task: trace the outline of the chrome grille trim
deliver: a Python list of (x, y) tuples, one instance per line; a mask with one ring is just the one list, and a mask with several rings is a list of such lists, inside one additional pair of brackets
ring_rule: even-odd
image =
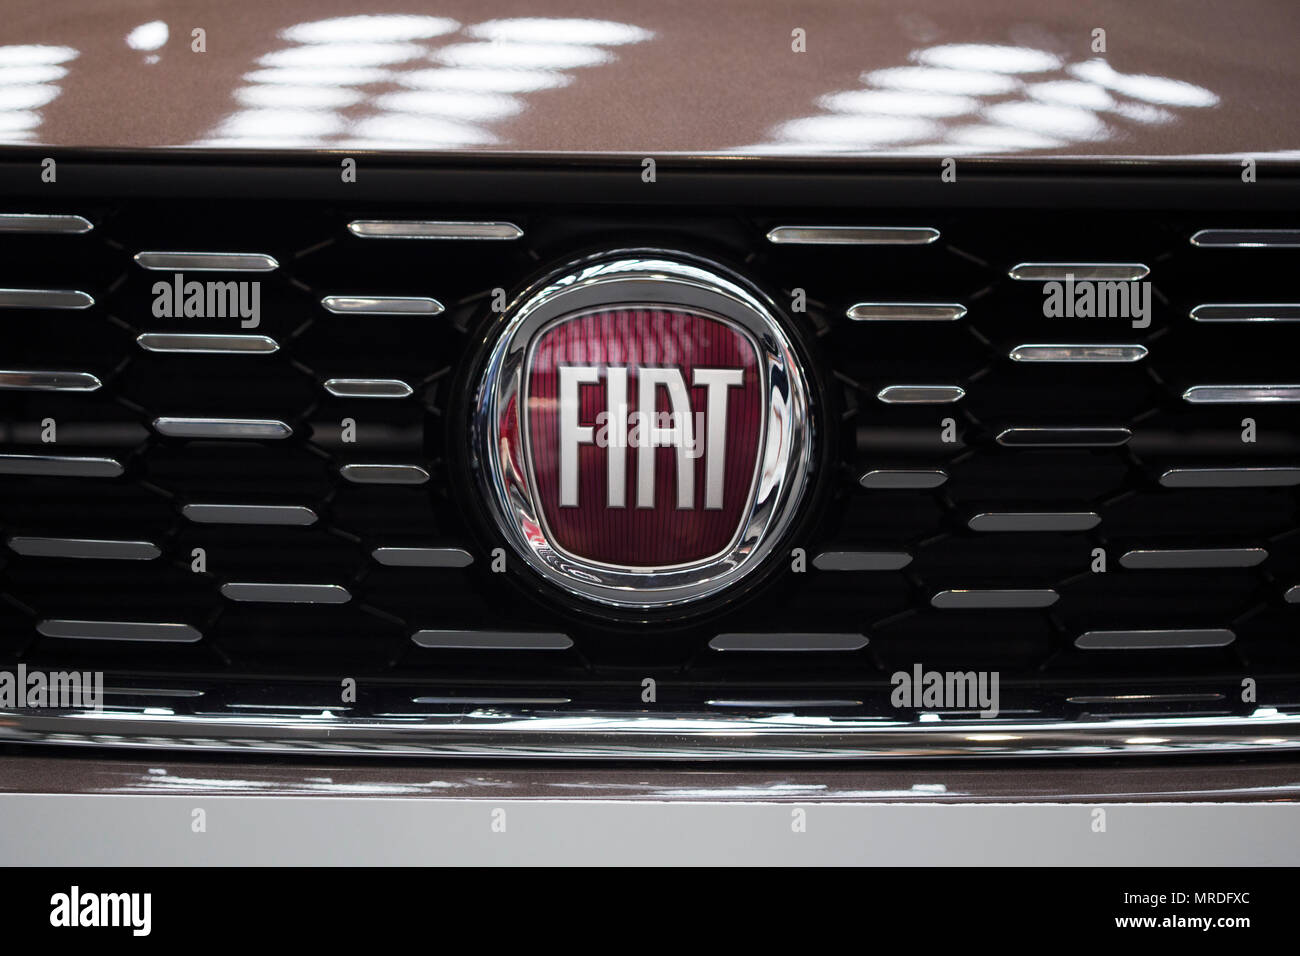
[(936, 241), (940, 235), (939, 230), (931, 227), (834, 226), (800, 225), (786, 225), (773, 228), (767, 234), (768, 241), (775, 244), (811, 245), (834, 244), (867, 245), (927, 245)]
[(48, 619), (37, 623), (37, 630), (43, 637), (78, 640), (192, 643), (201, 640), (202, 636), (198, 630), (186, 624), (174, 623)]
[(823, 551), (814, 557), (813, 564), (817, 569), (827, 571), (865, 571), (898, 570), (911, 563), (913, 557), (906, 552), (874, 551), (844, 551)]
[(523, 237), (524, 231), (516, 224), (509, 222), (475, 221), (415, 221), (393, 220), (354, 220), (348, 224), (348, 230), (355, 236), (362, 238), (397, 239), (510, 241)]
[(133, 259), (137, 265), (149, 271), (236, 272), (254, 272), (259, 273), (272, 272), (279, 268), (279, 263), (273, 256), (261, 253), (150, 251), (135, 253)]
[(380, 565), (395, 567), (426, 567), (453, 568), (467, 567), (473, 563), (473, 556), (465, 549), (454, 547), (377, 547), (372, 552), (372, 558)]
[(1125, 444), (1131, 439), (1132, 433), (1127, 427), (1009, 427), (996, 436), (997, 444), (1009, 447), (1112, 447)]
[(1131, 550), (1120, 557), (1121, 566), (1132, 569), (1228, 568), (1254, 567), (1262, 563), (1269, 557), (1267, 550), (1260, 548), (1209, 548), (1201, 549)]
[(1233, 385), (1206, 385), (1194, 386), (1186, 390), (1183, 395), (1184, 400), (1197, 404), (1300, 403), (1300, 385)]
[(1134, 281), (1142, 279), (1150, 274), (1150, 269), (1143, 263), (1066, 262), (1023, 262), (1015, 265), (1007, 273), (1012, 280), (1041, 282), (1074, 280), (1079, 281)]
[(123, 466), (118, 461), (109, 458), (8, 454), (1, 454), (0, 459), (0, 475), (32, 475), (58, 477), (82, 477), (115, 478), (123, 474)]
[(270, 354), (278, 351), (279, 347), (275, 340), (264, 335), (217, 334), (195, 333), (143, 333), (137, 337), (137, 344), (146, 351), (160, 353), (245, 354)]
[(520, 650), (541, 650), (550, 651), (567, 650), (573, 646), (572, 639), (563, 634), (546, 632), (422, 629), (411, 635), (411, 641), (419, 647), (430, 649), (457, 650), (490, 650), (497, 651)]
[(1051, 606), (1059, 600), (1059, 594), (1053, 589), (955, 589), (936, 593), (931, 600), (932, 607), (943, 609), (1039, 609)]
[(78, 392), (92, 392), (102, 388), (102, 382), (98, 377), (88, 372), (68, 371), (32, 371), (2, 370), (0, 374), (0, 389), (35, 391)]
[(1195, 306), (1190, 311), (1190, 317), (1197, 322), (1285, 322), (1300, 321), (1300, 304), (1268, 303), (1208, 303)]
[(444, 306), (436, 299), (425, 297), (368, 296), (352, 296), (332, 295), (321, 298), (321, 304), (327, 311), (337, 314), (396, 315), (438, 315), (444, 311)]
[(941, 469), (878, 469), (867, 472), (859, 479), (859, 483), (864, 489), (929, 489), (941, 486), (948, 480), (948, 474)]
[(712, 638), (709, 643), (711, 649), (722, 652), (850, 652), (859, 650), (868, 645), (868, 637), (860, 634), (806, 633), (801, 634), (781, 633), (723, 633)]
[(1235, 640), (1235, 633), (1226, 629), (1154, 629), (1150, 630), (1095, 630), (1086, 632), (1076, 637), (1075, 646), (1083, 649), (1102, 650), (1173, 649), (1213, 648), (1226, 646)]
[(193, 503), (182, 506), (182, 516), (196, 523), (215, 524), (294, 526), (309, 526), (316, 523), (317, 515), (310, 508), (303, 506)]
[(1009, 358), (1015, 362), (1036, 363), (1082, 363), (1092, 364), (1115, 363), (1134, 363), (1148, 356), (1147, 348), (1140, 345), (1064, 344), (1026, 344), (1014, 347), (1009, 353)]
[(176, 438), (205, 439), (257, 439), (282, 440), (292, 436), (292, 428), (282, 421), (271, 420), (161, 417), (153, 420), (153, 427), (160, 435)]
[(82, 310), (92, 307), (95, 303), (94, 298), (86, 292), (74, 290), (35, 289), (22, 289), (6, 288), (0, 290), (0, 308), (72, 310)]
[(410, 397), (413, 393), (412, 387), (404, 381), (393, 379), (350, 379), (334, 378), (324, 382), (323, 387), (329, 394), (337, 398), (399, 399)]
[(1292, 486), (1300, 483), (1300, 468), (1274, 467), (1247, 467), (1222, 468), (1175, 468), (1166, 470), (1160, 477), (1160, 485), (1171, 488), (1262, 487)]
[(351, 595), (345, 587), (332, 584), (302, 584), (243, 582), (224, 583), (220, 589), (222, 595), (232, 601), (241, 602), (333, 604), (343, 604), (351, 600)]
[(10, 549), (21, 555), (35, 557), (121, 560), (154, 560), (162, 554), (157, 545), (147, 541), (89, 539), (31, 536), (10, 536), (6, 543)]
[(1093, 529), (1102, 522), (1098, 514), (1089, 512), (999, 512), (978, 514), (969, 519), (968, 526), (971, 530), (998, 532), (1053, 531), (1081, 531)]
[(43, 234), (75, 235), (86, 234), (94, 229), (93, 223), (81, 216), (73, 214), (46, 214), (9, 213), (0, 215), (0, 233)]
[(425, 469), (419, 466), (406, 464), (347, 464), (339, 467), (339, 473), (345, 480), (359, 484), (377, 484), (414, 485), (423, 484), (429, 481), (430, 475)]
[(1300, 229), (1202, 229), (1192, 235), (1189, 240), (1193, 246), (1212, 248), (1259, 248), (1264, 247), (1285, 248), (1300, 247)]
[(856, 322), (887, 321), (956, 321), (962, 319), (967, 313), (966, 306), (956, 303), (884, 302), (861, 302), (850, 306), (846, 311), (846, 318)]
[(881, 389), (877, 395), (879, 401), (889, 404), (944, 404), (955, 403), (965, 396), (965, 390), (958, 386), (930, 385), (892, 385)]

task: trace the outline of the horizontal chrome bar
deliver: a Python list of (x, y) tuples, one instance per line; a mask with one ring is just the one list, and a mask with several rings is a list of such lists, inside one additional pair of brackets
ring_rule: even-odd
[(392, 220), (357, 220), (349, 223), (348, 228), (353, 235), (363, 238), (405, 239), (466, 240), (517, 240), (525, 234), (515, 223), (505, 222), (471, 221), (414, 221)]
[(182, 643), (198, 642), (203, 636), (193, 626), (177, 623), (72, 620), (46, 619), (36, 625), (37, 632), (46, 637), (63, 639)]
[(270, 708), (225, 716), (80, 711), (6, 710), (0, 723), (0, 739), (98, 747), (274, 753), (511, 759), (764, 760), (838, 760), (939, 758), (1090, 757), (1185, 755), (1284, 754), (1300, 749), (1300, 714), (1261, 706), (1249, 715), (1159, 716), (1092, 715), (1076, 720), (1041, 720), (1030, 717), (984, 718), (969, 716), (926, 723), (832, 714), (759, 716), (722, 712), (587, 711), (580, 713), (501, 712), (479, 715), (470, 723), (461, 715), (384, 717), (288, 714)]
[(98, 390), (102, 385), (100, 379), (91, 373), (72, 371), (32, 371), (0, 370), (0, 389), (66, 392), (90, 392)]
[(878, 469), (867, 472), (858, 481), (862, 487), (870, 489), (927, 489), (940, 486), (948, 480), (948, 474), (940, 469)]
[(1053, 589), (957, 589), (939, 592), (930, 600), (933, 607), (943, 609), (1031, 609), (1049, 607), (1059, 600), (1059, 594)]
[(359, 484), (391, 484), (410, 485), (426, 483), (430, 477), (428, 472), (420, 466), (405, 464), (347, 464), (339, 467), (339, 473), (345, 480)]
[(1268, 558), (1267, 550), (1260, 548), (1220, 548), (1206, 549), (1131, 550), (1120, 557), (1121, 566), (1132, 569), (1175, 569), (1252, 567), (1260, 564)]
[(1183, 649), (1226, 646), (1235, 640), (1235, 633), (1226, 629), (1159, 629), (1155, 630), (1097, 630), (1084, 633), (1076, 638), (1075, 645), (1082, 649), (1116, 650), (1121, 649)]
[(153, 421), (153, 427), (160, 434), (167, 437), (203, 439), (258, 439), (279, 440), (292, 436), (292, 428), (285, 423), (277, 420), (160, 417)]
[(713, 650), (723, 652), (850, 652), (859, 650), (868, 645), (868, 639), (865, 635), (849, 633), (729, 633), (719, 634), (710, 640), (709, 645)]
[(1041, 512), (1031, 513), (1001, 512), (978, 514), (969, 519), (968, 528), (978, 531), (1080, 531), (1092, 529), (1101, 523), (1100, 515), (1090, 512), (1069, 513), (1065, 512)]
[(958, 401), (965, 396), (965, 390), (957, 386), (931, 385), (893, 385), (881, 389), (877, 395), (878, 400), (890, 404), (946, 404)]
[(1142, 345), (1096, 344), (1025, 344), (1013, 348), (1008, 355), (1012, 361), (1031, 363), (1077, 363), (1090, 364), (1131, 363), (1139, 361), (1148, 355), (1148, 349)]
[(179, 698), (199, 698), (205, 695), (203, 691), (188, 689), (136, 687), (105, 687), (103, 691), (106, 696)]
[(414, 390), (404, 381), (392, 379), (341, 379), (337, 378), (324, 381), (323, 386), (328, 393), (337, 398), (360, 398), (399, 399), (411, 396)]
[(454, 547), (379, 547), (372, 550), (372, 558), (381, 565), (399, 567), (465, 567), (473, 564), (473, 556), (465, 549)]
[(93, 224), (83, 216), (68, 214), (34, 214), (10, 213), (0, 215), (0, 233), (49, 234), (79, 235), (93, 231)]
[(1201, 322), (1287, 322), (1300, 321), (1300, 304), (1260, 303), (1213, 303), (1198, 305), (1190, 310), (1190, 316), (1193, 320)]
[(1012, 427), (1004, 430), (996, 436), (997, 443), (1006, 447), (1113, 447), (1123, 445), (1131, 439), (1132, 435), (1129, 429), (1121, 427)]
[(1232, 468), (1173, 468), (1165, 471), (1159, 479), (1162, 486), (1173, 488), (1238, 487), (1268, 487), (1291, 486), (1300, 484), (1300, 468), (1274, 467), (1236, 467)]
[(566, 634), (525, 631), (494, 631), (425, 629), (412, 633), (411, 640), (418, 646), (431, 649), (472, 650), (565, 650), (572, 647), (573, 642)]
[(277, 260), (270, 255), (258, 253), (201, 252), (147, 251), (137, 253), (133, 258), (137, 265), (150, 271), (239, 272), (256, 272), (261, 273), (275, 271), (279, 266)]
[(912, 555), (905, 552), (838, 550), (840, 551), (823, 551), (814, 557), (813, 563), (816, 568), (827, 571), (864, 571), (897, 570), (907, 566), (913, 560)]
[(1010, 278), (1021, 281), (1065, 281), (1071, 278), (1075, 281), (1135, 281), (1145, 278), (1150, 272), (1149, 268), (1141, 263), (1059, 262), (1022, 262), (1012, 267), (1008, 273)]
[(238, 602), (342, 604), (352, 600), (347, 588), (332, 584), (303, 584), (238, 582), (223, 584), (220, 589), (223, 597)]
[(309, 526), (315, 524), (318, 516), (309, 508), (304, 506), (229, 504), (187, 504), (182, 507), (182, 515), (192, 522), (209, 524), (264, 525), (281, 526)]
[(6, 288), (0, 290), (0, 308), (79, 310), (89, 308), (95, 304), (93, 297), (83, 291), (69, 290), (35, 289), (18, 289)]
[(320, 304), (328, 311), (337, 314), (398, 315), (437, 315), (444, 311), (443, 305), (435, 299), (426, 297), (358, 296), (345, 296), (336, 295), (323, 297)]
[(137, 344), (146, 351), (158, 353), (246, 354), (269, 354), (278, 351), (279, 346), (271, 337), (260, 335), (185, 333), (143, 333), (137, 337)]
[(123, 472), (123, 466), (116, 460), (107, 458), (8, 454), (0, 454), (0, 474), (63, 477), (119, 477)]
[(863, 701), (850, 699), (711, 699), (704, 702), (711, 707), (762, 710), (778, 709), (782, 710), (861, 707)]
[(512, 705), (529, 706), (565, 705), (572, 702), (572, 698), (562, 697), (486, 697), (423, 696), (412, 698), (411, 703), (423, 705), (447, 705), (506, 706)]
[(152, 560), (161, 556), (161, 550), (153, 543), (146, 541), (63, 538), (32, 536), (10, 536), (7, 541), (9, 548), (21, 555), (37, 557), (125, 560)]
[(1223, 693), (1151, 693), (1147, 694), (1086, 695), (1066, 697), (1068, 703), (1078, 704), (1139, 703), (1217, 702), (1224, 699)]
[(1201, 404), (1291, 403), (1300, 402), (1300, 385), (1203, 385), (1189, 388), (1183, 393), (1183, 398), (1190, 403)]
[(775, 227), (767, 233), (767, 239), (774, 244), (840, 244), (863, 245), (927, 245), (937, 240), (940, 235), (939, 230), (929, 227), (907, 227), (789, 225)]
[(968, 313), (964, 305), (956, 303), (880, 302), (861, 302), (853, 305), (846, 310), (846, 317), (853, 321), (958, 321)]
[(1190, 240), (1193, 246), (1215, 248), (1300, 247), (1300, 229), (1203, 229), (1193, 234)]

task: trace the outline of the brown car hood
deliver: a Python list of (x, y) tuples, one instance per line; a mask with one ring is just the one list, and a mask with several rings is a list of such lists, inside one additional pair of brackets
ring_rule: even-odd
[[(1182, 159), (1244, 155), (1277, 159), (1300, 159), (1298, 128), (1300, 6), (1291, 1), (1237, 3), (1158, 0), (1092, 3), (1009, 0), (962, 4), (944, 0), (813, 0), (797, 5), (739, 0), (578, 3), (567, 0), (200, 0), (97, 3), (8, 0), (0, 56), (0, 144), (133, 149), (489, 151), (640, 154)], [(201, 28), (205, 52), (194, 51)]]

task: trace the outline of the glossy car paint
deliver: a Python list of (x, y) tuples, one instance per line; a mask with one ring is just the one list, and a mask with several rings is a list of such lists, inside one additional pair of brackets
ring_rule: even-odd
[[(1300, 7), (1285, 0), (1228, 4), (1202, 0), (1078, 3), (1005, 0), (960, 5), (940, 0), (818, 0), (795, 7), (739, 1), (576, 4), (567, 0), (385, 0), (381, 3), (352, 0), (187, 0), (161, 5), (143, 0), (93, 5), (73, 0), (9, 0), (0, 52), (0, 144), (130, 149), (362, 150), (910, 157), (1002, 156), (1177, 159), (1249, 155), (1261, 160), (1300, 158), (1298, 117)], [(204, 52), (195, 52), (194, 30), (202, 30)]]

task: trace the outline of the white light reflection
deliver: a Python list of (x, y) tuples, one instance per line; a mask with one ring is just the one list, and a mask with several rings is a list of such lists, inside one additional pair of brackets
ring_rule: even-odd
[(9, 143), (37, 141), (36, 133), (42, 122), (41, 108), (53, 102), (62, 92), (59, 83), (67, 74), (67, 68), (61, 65), (78, 57), (77, 50), (65, 46), (22, 44), (0, 46), (0, 138)]
[(241, 107), (196, 145), (282, 148), (319, 146), (372, 148), (475, 147), (500, 142), (489, 125), (522, 113), (528, 106), (522, 94), (564, 87), (574, 81), (573, 71), (614, 61), (612, 48), (643, 42), (654, 34), (633, 25), (603, 20), (528, 17), (492, 20), (464, 27), (449, 18), (402, 15), (378, 15), (337, 18), (298, 24), (279, 34), (290, 46), (263, 54), (234, 96)]
[(1157, 125), (1177, 121), (1175, 110), (1216, 106), (1219, 98), (1207, 89), (1167, 77), (1119, 73), (1101, 58), (1068, 64), (1056, 53), (1024, 46), (985, 44), (949, 44), (915, 50), (907, 57), (911, 64), (868, 71), (861, 76), (862, 88), (831, 92), (816, 99), (820, 114), (788, 120), (772, 129), (766, 142), (731, 150), (740, 153), (867, 152), (885, 154), (937, 156), (1008, 153), (1067, 148), (1074, 143), (1108, 142), (1124, 136), (1124, 124)]
[(169, 27), (164, 21), (153, 21), (140, 25), (126, 35), (126, 43), (131, 49), (143, 51), (154, 51), (159, 49), (167, 43), (169, 36)]

